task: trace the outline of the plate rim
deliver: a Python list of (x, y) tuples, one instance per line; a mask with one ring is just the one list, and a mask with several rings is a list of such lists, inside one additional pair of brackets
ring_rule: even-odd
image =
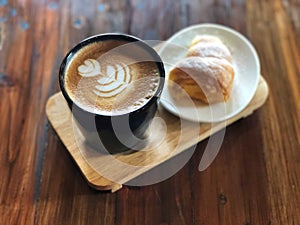
[[(219, 118), (203, 119), (199, 115), (195, 118), (186, 117), (168, 107), (161, 98), (160, 103), (166, 110), (182, 119), (184, 119), (195, 122), (201, 122), (212, 123), (225, 121), (233, 117), (239, 113), (247, 107), (254, 96), (257, 89), (259, 83), (261, 67), (259, 58), (258, 54), (256, 50), (250, 41), (242, 34), (232, 28), (223, 25), (211, 23), (204, 23), (202, 24), (194, 24), (180, 30), (173, 34), (170, 38), (166, 40), (165, 44), (160, 48), (158, 50), (158, 54), (160, 55), (166, 47), (165, 47), (169, 41), (171, 41), (182, 33), (187, 32), (190, 30), (202, 28), (214, 28), (218, 30), (222, 30), (231, 34), (237, 37), (242, 40), (242, 41), (249, 49), (256, 65), (255, 70), (257, 74), (255, 76), (255, 82), (253, 85), (253, 89), (249, 96), (251, 96), (247, 100), (244, 106), (239, 108), (233, 112)], [(166, 77), (168, 77), (168, 73)], [(225, 105), (226, 108), (226, 102)]]

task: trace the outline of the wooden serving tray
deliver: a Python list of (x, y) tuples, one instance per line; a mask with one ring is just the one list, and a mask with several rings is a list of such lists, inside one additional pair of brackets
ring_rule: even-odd
[[(249, 104), (242, 112), (225, 122), (215, 123), (213, 125), (209, 123), (201, 123), (185, 122), (187, 126), (183, 132), (185, 135), (181, 136), (182, 130), (180, 119), (174, 116), (160, 106), (157, 115), (164, 120), (167, 128), (166, 136), (163, 141), (153, 147), (151, 140), (149, 146), (145, 146), (144, 151), (138, 151), (127, 153), (113, 155), (105, 154), (90, 148), (85, 144), (84, 139), (72, 121), (72, 115), (63, 97), (61, 92), (57, 93), (49, 98), (46, 107), (46, 113), (50, 122), (65, 146), (67, 150), (75, 161), (90, 186), (98, 190), (110, 190), (113, 192), (121, 188), (123, 184), (159, 165), (169, 159), (182, 152), (220, 130), (240, 119), (248, 116), (265, 103), (268, 95), (268, 85), (262, 76), (261, 76), (257, 90), (253, 98)], [(99, 173), (99, 171), (109, 171), (113, 178), (114, 182), (109, 180)], [(155, 137), (160, 136), (160, 129), (157, 129)], [(115, 161), (122, 162), (116, 164)]]

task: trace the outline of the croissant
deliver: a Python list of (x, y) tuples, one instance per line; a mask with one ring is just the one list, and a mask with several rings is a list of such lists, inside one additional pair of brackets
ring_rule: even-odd
[(223, 44), (219, 38), (212, 36), (204, 35), (202, 36), (198, 36), (193, 39), (187, 53), (186, 57), (177, 63), (174, 68), (170, 71), (169, 75), (170, 85), (173, 93), (179, 97), (182, 95), (182, 91), (185, 91), (192, 99), (201, 101), (208, 104), (227, 101), (229, 99), (232, 87), (234, 76), (234, 71), (232, 63), (232, 57), (228, 48)]
[(222, 41), (217, 37), (210, 35), (197, 35), (192, 41), (190, 45), (190, 47), (191, 47), (201, 42), (202, 43), (210, 43), (214, 42), (217, 43), (221, 43), (222, 45)]

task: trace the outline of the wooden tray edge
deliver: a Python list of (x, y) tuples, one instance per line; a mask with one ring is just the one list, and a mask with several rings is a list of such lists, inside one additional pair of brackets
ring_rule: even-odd
[[(111, 191), (112, 193), (122, 188), (122, 184), (119, 184), (102, 177), (100, 181), (98, 179), (94, 179), (86, 175), (85, 170), (84, 172), (83, 167), (79, 166), (79, 164), (72, 153), (68, 149), (64, 139), (60, 137), (58, 130), (57, 132), (57, 127), (55, 126), (53, 122), (55, 118), (53, 116), (51, 112), (51, 107), (57, 96), (61, 95), (61, 92), (58, 92), (49, 97), (46, 104), (46, 115), (53, 129), (55, 130), (56, 134), (62, 142), (67, 150), (67, 151), (79, 169), (84, 178), (87, 182), (90, 187), (97, 190), (102, 191)], [(81, 161), (84, 162), (84, 160)], [(105, 182), (102, 181), (105, 180)]]
[[(114, 192), (122, 188), (122, 184), (115, 183), (103, 177), (100, 179), (95, 179), (91, 177), (87, 176), (84, 170), (80, 165), (84, 160), (82, 162), (78, 163), (73, 154), (69, 150), (66, 146), (67, 146), (63, 138), (61, 138), (59, 134), (55, 125), (55, 118), (51, 112), (52, 105), (54, 102), (57, 96), (62, 94), (59, 92), (49, 97), (49, 98), (46, 104), (46, 114), (49, 120), (49, 121), (56, 133), (67, 149), (67, 150), (76, 164), (79, 168), (82, 174), (86, 180), (89, 186), (97, 190), (102, 191), (109, 191)], [(227, 121), (226, 127), (243, 118), (245, 118), (252, 114), (255, 111), (264, 105), (268, 97), (269, 93), (269, 88), (267, 82), (262, 75), (260, 78), (260, 89), (263, 89), (263, 96), (260, 96), (260, 100), (255, 102), (255, 104), (250, 101), (254, 106), (249, 110), (248, 106), (240, 113)], [(204, 134), (195, 144), (207, 138), (225, 127), (221, 127), (216, 126), (215, 129)]]

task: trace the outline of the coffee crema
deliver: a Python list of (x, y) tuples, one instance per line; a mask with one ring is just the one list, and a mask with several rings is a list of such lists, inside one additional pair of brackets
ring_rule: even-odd
[(121, 115), (135, 110), (144, 106), (156, 93), (160, 80), (160, 76), (158, 67), (152, 56), (144, 49), (135, 43), (116, 40), (107, 40), (105, 41), (91, 43), (84, 47), (74, 54), (65, 69), (65, 87), (68, 94), (75, 104), (88, 111), (103, 115)]

